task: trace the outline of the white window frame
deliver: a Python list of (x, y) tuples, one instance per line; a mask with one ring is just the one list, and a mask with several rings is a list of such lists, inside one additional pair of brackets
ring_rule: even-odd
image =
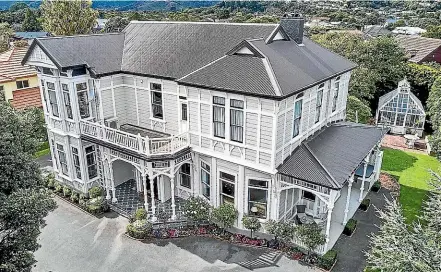
[[(51, 116), (59, 118), (60, 116), (60, 109), (58, 103), (57, 97), (56, 86), (54, 82), (50, 81), (45, 81), (46, 86), (45, 86), (47, 91), (50, 108)], [(54, 88), (54, 89), (49, 88), (49, 87), (48, 83), (53, 84)], [(51, 93), (53, 93), (54, 101), (52, 101), (51, 97)], [(54, 114), (54, 108), (56, 108), (57, 115)]]
[(320, 122), (320, 120), (322, 109), (323, 102), (324, 88), (325, 84), (323, 83), (319, 85), (316, 95), (316, 105), (315, 110), (316, 108), (315, 115), (315, 124)]
[[(185, 188), (191, 190), (192, 188), (192, 181), (191, 176), (192, 168), (191, 163), (187, 162), (182, 164), (181, 164), (178, 171), (179, 181), (179, 183), (180, 187)], [(188, 176), (189, 180), (189, 186), (186, 186), (182, 184), (183, 179), (182, 177), (183, 175)], [(187, 173), (181, 172), (182, 167), (186, 164), (188, 164), (190, 169), (189, 173)]]
[[(230, 138), (231, 141), (240, 143), (244, 143), (244, 139), (245, 121), (245, 111), (244, 113), (245, 105), (245, 101), (237, 99), (231, 99), (233, 98), (229, 99), (230, 111)], [(233, 120), (232, 119), (234, 115), (233, 112), (238, 112), (242, 114), (242, 125), (238, 124), (233, 124)], [(233, 139), (233, 128), (237, 128), (241, 128), (242, 133), (241, 134), (241, 139)], [(233, 100), (234, 101), (242, 102), (242, 107), (238, 107), (232, 106), (232, 105)]]
[[(238, 178), (237, 174), (235, 174), (229, 171), (223, 169), (219, 169), (218, 167), (217, 176), (217, 181), (219, 189), (219, 204), (222, 205), (223, 203), (223, 196), (225, 196), (230, 198), (232, 197), (223, 193), (222, 192), (222, 181), (225, 181), (231, 184), (234, 184), (234, 194), (233, 198), (234, 202), (234, 207), (237, 208), (237, 201), (238, 195), (237, 197), (238, 183)], [(221, 178), (221, 172), (234, 176), (235, 180), (234, 183), (228, 180), (224, 179)]]
[[(98, 178), (98, 170), (97, 151), (97, 146), (95, 145), (89, 145), (84, 147), (84, 152), (85, 156), (84, 156), (86, 168), (87, 176), (89, 180), (94, 180), (92, 179)], [(95, 163), (94, 164), (96, 168), (96, 175), (95, 177), (91, 177), (90, 175), (90, 171), (89, 170), (91, 166), (93, 166), (93, 164), (91, 165), (89, 165), (88, 160), (88, 156), (86, 156), (90, 154), (93, 153), (94, 155), (94, 159)], [(93, 147), (94, 149), (93, 151), (88, 153), (86, 149), (90, 147)]]
[[(226, 119), (227, 107), (226, 109), (227, 98), (222, 96), (213, 95), (212, 98), (212, 120), (213, 132), (213, 136), (216, 138), (226, 139), (226, 132), (227, 134), (226, 127), (227, 127), (226, 123)], [(219, 121), (215, 120), (215, 108), (219, 108), (224, 110), (223, 118), (223, 122), (219, 120)], [(219, 135), (216, 135), (215, 128), (215, 123), (223, 124), (223, 136)], [(214, 102), (215, 97), (220, 98), (222, 98), (224, 101), (223, 105)]]
[[(302, 134), (302, 124), (303, 106), (303, 101), (304, 95), (302, 94), (298, 94), (294, 102), (293, 113), (292, 135), (292, 138), (295, 138)], [(296, 105), (299, 101), (300, 103), (300, 114), (297, 118), (296, 115)], [(298, 119), (298, 132), (295, 134), (296, 119), (297, 121)]]
[[(73, 119), (73, 115), (72, 106), (69, 89), (69, 84), (65, 83), (61, 83), (62, 88), (63, 100), (66, 112), (66, 118), (69, 119)], [(66, 88), (68, 89), (64, 89), (64, 86), (68, 87)]]
[[(17, 80), (16, 83), (17, 90), (25, 89), (30, 87), (29, 82), (29, 80), (27, 79), (23, 80)], [(19, 88), (19, 84), (20, 82), (22, 86), (20, 87)], [(25, 81), (27, 86), (26, 87), (24, 86), (25, 84), (24, 85)]]
[[(56, 142), (55, 141), (56, 146), (57, 154), (58, 161), (60, 165), (61, 174), (68, 177), (69, 175), (69, 170), (67, 158), (66, 151), (63, 144)], [(61, 150), (60, 148), (61, 146)], [(64, 156), (61, 156), (62, 155)]]
[[(150, 81), (149, 84), (150, 97), (151, 101), (150, 100), (151, 110), (151, 118), (155, 120), (158, 120), (163, 121), (164, 119), (164, 101), (163, 84), (158, 82)], [(154, 106), (160, 106), (161, 106), (162, 116), (161, 118), (157, 117), (154, 116)], [(158, 104), (154, 102), (154, 93), (159, 93), (161, 96), (161, 104), (159, 105)], [(160, 90), (155, 89), (151, 89), (153, 84), (157, 84), (161, 86)]]
[(334, 90), (333, 94), (332, 107), (332, 113), (334, 113), (337, 109), (338, 100), (339, 96), (340, 86), (340, 82), (341, 76), (337, 77), (333, 83), (334, 87), (333, 90)]
[[(80, 180), (82, 179), (81, 166), (81, 162), (78, 148), (74, 146), (71, 146), (72, 156), (73, 167), (75, 171), (74, 176), (75, 179), (79, 179)], [(75, 150), (77, 151), (74, 151)]]
[[(200, 174), (201, 172), (200, 179), (201, 185), (200, 192), (201, 190), (200, 194), (207, 199), (210, 200), (211, 196), (211, 187), (212, 181), (211, 168), (212, 170), (211, 164), (209, 164), (203, 160), (200, 160), (200, 170), (201, 168)], [(203, 192), (203, 187), (204, 185), (208, 187), (209, 196), (204, 195)], [(204, 172), (207, 176), (208, 174), (209, 184), (203, 181), (203, 176)], [(203, 169), (202, 164), (204, 164), (208, 166), (210, 170), (208, 172), (204, 167)]]
[[(74, 83), (74, 87), (77, 98), (78, 108), (78, 112), (80, 115), (79, 117), (82, 119), (86, 119), (91, 117), (91, 101), (90, 101), (88, 92), (89, 90), (89, 85), (87, 81), (79, 81)], [(82, 116), (81, 114), (80, 99), (80, 95), (84, 95), (85, 93), (85, 97), (87, 100), (86, 104), (87, 112), (87, 117), (86, 115)], [(78, 90), (78, 85), (82, 85), (80, 84), (85, 84), (86, 88), (81, 90)]]
[[(246, 191), (247, 198), (247, 202), (246, 211), (250, 216), (254, 216), (250, 214), (250, 203), (260, 203), (256, 201), (250, 201), (250, 188), (253, 189), (263, 190), (266, 191), (266, 212), (265, 217), (260, 217), (256, 216), (258, 218), (264, 220), (269, 218), (269, 211), (270, 197), (270, 193), (271, 179), (262, 178), (254, 177), (247, 177), (247, 193)], [(250, 185), (250, 180), (254, 180), (265, 181), (267, 184), (267, 188)]]
[[(181, 121), (188, 121), (188, 103), (184, 102), (182, 102), (180, 103), (181, 107), (180, 109), (181, 115)], [(185, 107), (185, 115), (184, 112), (184, 105)]]

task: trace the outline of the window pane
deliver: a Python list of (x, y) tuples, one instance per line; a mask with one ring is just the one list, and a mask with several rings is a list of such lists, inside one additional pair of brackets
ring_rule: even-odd
[(89, 103), (87, 95), (87, 92), (83, 91), (85, 92), (78, 92), (78, 102), (80, 114), (81, 118), (86, 118), (90, 116), (89, 107)]
[(221, 105), (225, 105), (225, 98), (221, 97), (213, 96), (213, 104)]
[[(266, 218), (267, 210), (267, 204), (265, 203), (263, 203), (249, 202), (249, 209), (248, 214), (254, 216), (261, 218)], [(253, 207), (257, 208), (257, 212), (253, 212), (252, 210), (254, 210)]]
[(244, 107), (244, 102), (240, 100), (231, 99), (230, 102), (230, 106), (236, 108), (243, 109)]
[(210, 198), (210, 187), (205, 184), (202, 184), (202, 192), (203, 196), (206, 196), (204, 197)]
[(210, 172), (210, 166), (207, 164), (203, 162), (201, 162), (201, 167), (209, 172)]
[(76, 84), (76, 87), (77, 91), (87, 90), (85, 89), (87, 89), (87, 85), (84, 81), (84, 83), (80, 83)]
[(230, 197), (223, 195), (221, 196), (222, 202), (221, 204), (229, 204), (234, 206), (234, 197)]
[(187, 104), (181, 104), (182, 110), (181, 114), (182, 116), (182, 120), (186, 121), (187, 119)]
[(161, 91), (161, 84), (155, 83), (150, 83), (150, 89), (152, 90)]
[(153, 103), (160, 105), (162, 105), (162, 93), (156, 92), (152, 92), (153, 96)]
[(50, 82), (45, 83), (47, 84), (47, 88), (53, 90), (55, 89), (55, 87), (54, 83)]
[(264, 180), (260, 180), (250, 179), (249, 182), (249, 186), (257, 187), (268, 188), (268, 182)]
[(303, 191), (303, 198), (309, 199), (310, 200), (315, 201), (315, 195), (312, 193), (307, 191)]
[(250, 201), (266, 203), (267, 199), (267, 190), (253, 188), (249, 188), (249, 199)]
[(222, 193), (232, 197), (234, 197), (235, 193), (235, 185), (225, 181), (222, 181), (221, 187)]
[(234, 182), (235, 180), (235, 176), (227, 173), (221, 172), (220, 173), (220, 178), (228, 180)]

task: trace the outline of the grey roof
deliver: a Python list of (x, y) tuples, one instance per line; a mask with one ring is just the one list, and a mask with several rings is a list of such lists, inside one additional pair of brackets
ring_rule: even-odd
[(196, 84), (199, 86), (206, 86), (210, 88), (220, 88), (226, 90), (232, 90), (251, 94), (255, 94), (275, 96), (276, 94), (264, 64), (264, 59), (257, 57), (232, 55), (228, 55), (223, 57), (211, 64), (177, 81), (180, 82), (190, 84)]
[(291, 94), (314, 85), (321, 81), (328, 79), (336, 75), (355, 68), (356, 64), (340, 56), (317, 44), (304, 36), (303, 41), (303, 46), (299, 45), (293, 41), (273, 41), (272, 43), (266, 44), (264, 40), (255, 40), (249, 42), (254, 46), (267, 58), (271, 66), (281, 91), (282, 96)]
[(410, 56), (409, 61), (417, 63), (425, 62), (424, 61), (425, 58), (441, 46), (441, 39), (427, 38), (418, 36), (406, 35), (397, 35), (395, 38), (398, 43)]
[(363, 31), (364, 35), (367, 36), (375, 38), (376, 37), (383, 36), (392, 35), (393, 33), (387, 29), (381, 26), (377, 25), (371, 25), (373, 26), (366, 27)]
[(24, 39), (32, 39), (45, 37), (49, 36), (49, 33), (47, 32), (14, 32), (14, 37)]
[(347, 122), (340, 122), (327, 127), (321, 131), (311, 139), (305, 141), (287, 158), (283, 164), (278, 167), (278, 173), (317, 184), (327, 187), (337, 189), (342, 188), (348, 179), (356, 170), (362, 161), (382, 138), (386, 130), (377, 127)]
[[(112, 33), (110, 34), (84, 35), (35, 39), (28, 52), (30, 53), (33, 47), (38, 44), (58, 67), (63, 68), (82, 66), (87, 65), (96, 74), (106, 73), (120, 71), (124, 41), (124, 33)], [(24, 59), (27, 59), (28, 54)]]
[(276, 24), (235, 24), (176, 22), (147, 22), (133, 22), (127, 26), (124, 32), (126, 36), (124, 50), (122, 68), (123, 71), (173, 78), (174, 79), (180, 78), (218, 59), (224, 55), (235, 46), (244, 40), (250, 38), (267, 38), (277, 26)]

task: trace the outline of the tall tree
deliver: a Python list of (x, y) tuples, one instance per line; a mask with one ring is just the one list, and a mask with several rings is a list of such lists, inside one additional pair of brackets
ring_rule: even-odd
[(35, 14), (31, 9), (27, 9), (26, 12), (24, 20), (21, 27), (23, 31), (33, 32), (35, 31), (39, 31), (41, 30), (41, 26), (38, 20), (37, 21), (37, 17)]
[(26, 9), (30, 8), (29, 7), (26, 3), (22, 2), (17, 2), (13, 4), (12, 4), (9, 9), (10, 12), (15, 12), (19, 10)]
[(4, 52), (5, 51), (9, 48), (9, 40), (12, 36), (13, 35), (13, 31), (11, 27), (8, 23), (0, 23), (0, 53)]
[(120, 32), (129, 24), (129, 20), (126, 18), (118, 16), (117, 16), (110, 18), (107, 22), (105, 26), (105, 32), (109, 33), (110, 32)]
[(66, 35), (87, 34), (91, 32), (96, 22), (98, 16), (98, 12), (92, 9), (91, 6), (92, 2), (88, 0), (74, 0), (70, 1), (56, 0), (44, 0), (41, 6), (43, 17), (43, 26), (44, 30), (55, 35)]
[(44, 218), (56, 205), (50, 194), (43, 186), (43, 182), (38, 164), (33, 160), (33, 156), (39, 144), (39, 140), (34, 138), (33, 126), (28, 123), (29, 116), (27, 112), (16, 112), (7, 102), (0, 102), (0, 271), (30, 271), (30, 267), (35, 263), (33, 252), (38, 249), (37, 238), (44, 223)]
[(369, 106), (364, 103), (360, 100), (354, 96), (350, 96), (348, 97), (347, 106), (347, 120), (349, 121), (361, 123), (366, 124), (369, 122), (372, 117), (372, 114), (370, 109)]
[(440, 100), (441, 94), (441, 76), (434, 81), (430, 90), (429, 95), (427, 102), (428, 113), (430, 117), (430, 120), (432, 125), (433, 133), (429, 139), (433, 151), (437, 153), (441, 160), (441, 98)]

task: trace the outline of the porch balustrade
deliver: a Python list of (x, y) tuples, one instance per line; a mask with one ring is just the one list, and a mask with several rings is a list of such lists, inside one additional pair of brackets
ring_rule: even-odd
[(114, 144), (127, 149), (147, 155), (153, 155), (172, 154), (188, 146), (189, 144), (189, 140), (188, 133), (185, 133), (175, 136), (160, 138), (154, 138), (144, 137), (108, 127), (97, 123), (82, 120), (80, 124), (81, 134), (106, 142)]

